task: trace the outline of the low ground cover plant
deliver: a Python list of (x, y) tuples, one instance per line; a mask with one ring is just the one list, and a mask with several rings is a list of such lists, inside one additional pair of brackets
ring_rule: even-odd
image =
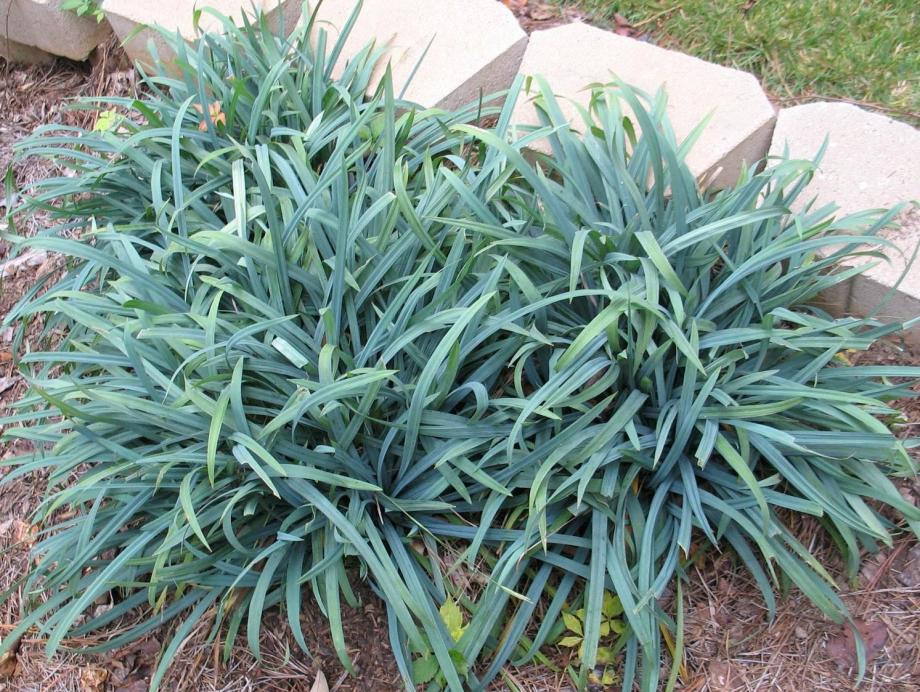
[[(548, 86), (519, 80), (496, 111), (478, 104), (454, 114), (401, 103), (386, 73), (375, 87), (378, 52), (371, 46), (332, 76), (344, 38), (330, 47), (308, 22), (286, 40), (251, 24), (179, 51), (180, 77), (151, 76), (145, 98), (85, 103), (106, 115), (95, 129), (35, 133), (20, 150), (66, 162), (75, 174), (39, 182), (20, 211), (50, 209), (61, 223), (42, 236), (11, 240), (67, 257), (66, 275), (45, 278), (6, 318), (22, 332), (33, 318), (65, 337), (54, 349), (24, 353), (18, 361), (32, 388), (9, 419), (8, 437), (33, 441), (37, 452), (7, 461), (7, 479), (42, 470), (48, 479), (33, 567), (17, 586), (26, 596), (22, 619), (0, 644), (5, 651), (33, 627), (46, 637), (51, 654), (67, 639), (121, 625), (105, 646), (115, 648), (171, 622), (174, 630), (152, 684), (156, 687), (181, 640), (205, 617), (226, 654), (240, 635), (258, 656), (261, 621), (268, 608), (281, 608), (296, 641), (309, 651), (298, 617), (305, 598), (314, 599), (328, 618), (339, 657), (350, 668), (341, 614), (357, 580), (365, 580), (386, 603), (393, 654), (406, 684), (480, 690), (509, 662), (527, 662), (577, 624), (580, 685), (599, 672), (649, 690), (676, 682), (677, 666), (661, 681), (661, 664), (679, 658), (682, 569), (700, 543), (735, 551), (757, 581), (772, 612), (778, 586), (793, 583), (836, 621), (848, 619), (831, 577), (789, 530), (779, 510), (819, 516), (851, 567), (905, 524), (920, 532), (920, 512), (902, 499), (891, 478), (916, 471), (904, 445), (889, 429), (897, 413), (885, 402), (907, 394), (916, 368), (849, 366), (846, 357), (902, 327), (828, 315), (808, 302), (859, 270), (834, 270), (841, 258), (862, 256), (896, 211), (832, 220), (830, 208), (790, 212), (813, 169), (808, 162), (782, 161), (720, 193), (702, 191), (682, 160), (693, 140), (677, 143), (664, 114), (665, 101), (617, 84), (597, 87), (578, 134), (565, 122)], [(515, 128), (510, 112), (532, 90), (545, 123), (537, 128)], [(540, 139), (549, 142), (553, 156), (523, 153)], [(107, 596), (113, 607), (98, 615), (90, 606)]]

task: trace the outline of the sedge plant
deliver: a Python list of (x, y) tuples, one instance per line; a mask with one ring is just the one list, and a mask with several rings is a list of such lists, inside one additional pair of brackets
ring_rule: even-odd
[[(6, 461), (6, 481), (43, 470), (48, 489), (34, 519), (42, 528), (33, 566), (17, 586), (24, 595), (22, 618), (0, 644), (4, 651), (34, 627), (54, 653), (69, 638), (120, 628), (98, 648), (119, 647), (171, 621), (173, 629), (152, 684), (156, 688), (180, 642), (206, 615), (227, 656), (240, 636), (258, 657), (261, 622), (270, 607), (284, 611), (293, 639), (308, 652), (299, 613), (312, 598), (329, 621), (337, 654), (351, 670), (341, 610), (356, 603), (353, 584), (366, 581), (385, 603), (393, 656), (408, 689), (421, 681), (453, 690), (482, 689), (509, 664), (530, 661), (556, 639), (562, 613), (580, 612), (580, 683), (594, 671), (605, 626), (604, 600), (616, 599), (622, 685), (655, 690), (666, 653), (661, 636), (680, 625), (660, 597), (682, 574), (694, 540), (734, 551), (758, 583), (771, 613), (778, 585), (790, 581), (837, 622), (849, 619), (831, 576), (785, 523), (789, 513), (815, 516), (834, 537), (850, 569), (904, 526), (920, 533), (920, 511), (900, 496), (892, 478), (916, 472), (904, 443), (888, 428), (892, 399), (907, 395), (918, 368), (849, 365), (845, 355), (898, 332), (904, 325), (830, 315), (811, 305), (815, 297), (863, 269), (836, 269), (842, 259), (880, 261), (871, 244), (898, 210), (835, 219), (828, 207), (792, 211), (814, 168), (809, 162), (781, 161), (719, 193), (702, 189), (683, 161), (694, 137), (678, 143), (666, 120), (664, 95), (646, 96), (622, 84), (596, 86), (580, 127), (570, 127), (548, 85), (517, 81), (486, 127), (479, 104), (454, 114), (401, 102), (387, 74), (375, 85), (378, 53), (370, 46), (333, 77), (344, 37), (331, 47), (309, 20), (287, 40), (249, 23), (179, 51), (180, 76), (151, 75), (142, 98), (83, 103), (113, 113), (101, 128), (36, 132), (20, 149), (67, 165), (75, 174), (38, 182), (19, 211), (49, 209), (60, 223), (42, 236), (10, 240), (67, 257), (66, 275), (44, 277), (5, 318), (23, 331), (34, 318), (64, 338), (51, 349), (25, 352), (17, 361), (31, 388), (4, 423), (7, 437), (32, 441), (36, 452)], [(513, 105), (534, 84), (541, 126), (515, 127)], [(104, 594), (115, 604), (103, 614), (90, 608)]]

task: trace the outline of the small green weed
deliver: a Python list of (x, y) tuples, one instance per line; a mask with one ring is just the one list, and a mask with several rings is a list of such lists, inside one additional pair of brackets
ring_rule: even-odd
[[(432, 684), (438, 689), (444, 689), (447, 684), (447, 679), (441, 671), (437, 658), (429, 647), (423, 646), (413, 650), (415, 657), (413, 661), (413, 679), (415, 683), (423, 685)], [(455, 643), (459, 642), (467, 628), (464, 622), (463, 611), (456, 601), (449, 597), (439, 608), (439, 614), (450, 636)], [(462, 653), (456, 648), (451, 648), (448, 653), (455, 666), (465, 675), (466, 671), (466, 662)]]
[[(595, 665), (602, 667), (600, 672), (590, 671), (589, 680), (592, 684), (613, 685), (619, 680), (613, 665), (616, 656), (625, 642), (623, 635), (627, 632), (627, 624), (622, 620), (623, 608), (619, 598), (608, 590), (604, 595), (599, 632), (600, 638), (596, 651)], [(573, 612), (563, 611), (562, 616), (566, 631), (557, 643), (562, 648), (577, 649), (576, 656), (579, 664), (584, 661), (585, 649), (584, 632), (586, 624), (586, 609), (582, 607)]]
[(80, 16), (89, 16), (95, 18), (97, 22), (103, 22), (105, 15), (101, 3), (97, 0), (63, 0), (60, 5), (60, 9), (72, 12)]

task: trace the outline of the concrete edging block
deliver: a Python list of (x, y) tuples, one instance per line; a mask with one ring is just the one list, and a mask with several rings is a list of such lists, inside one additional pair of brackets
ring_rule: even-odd
[[(576, 127), (581, 122), (574, 104), (586, 105), (589, 95), (585, 88), (588, 84), (611, 82), (614, 76), (650, 94), (663, 87), (668, 95), (668, 115), (678, 141), (684, 138), (711, 113), (711, 120), (687, 158), (690, 169), (696, 176), (706, 176), (717, 188), (733, 185), (743, 167), (755, 164), (766, 156), (775, 119), (775, 112), (756, 78), (751, 74), (722, 66), (577, 22), (533, 33), (521, 66), (521, 74), (542, 75), (560, 99), (560, 106)], [(533, 104), (522, 100), (515, 109), (515, 122), (535, 125), (538, 121)]]
[[(62, 0), (0, 0), (0, 40), (8, 37), (11, 55), (25, 62), (41, 61), (41, 55), (33, 50), (81, 61), (86, 59), (95, 48), (109, 37), (111, 31), (108, 25), (91, 17), (79, 17), (75, 13), (60, 9)], [(12, 53), (13, 43), (17, 44), (16, 53)], [(24, 50), (31, 47), (32, 51)]]
[[(814, 177), (799, 199), (801, 205), (814, 199), (817, 205), (837, 204), (840, 216), (870, 209), (890, 208), (900, 203), (920, 201), (920, 131), (906, 124), (846, 103), (819, 102), (785, 108), (779, 113), (770, 151), (771, 156), (781, 156), (787, 149), (792, 158), (813, 159), (827, 138), (827, 148)], [(841, 311), (859, 315), (875, 314), (881, 300), (898, 283), (898, 288), (876, 315), (882, 319), (900, 321), (920, 316), (920, 265), (915, 264), (904, 274), (920, 240), (920, 208), (914, 207), (901, 216), (899, 228), (883, 231), (881, 235), (894, 244), (897, 249), (878, 247), (888, 258), (850, 281), (845, 304), (840, 307)], [(910, 341), (920, 344), (920, 327), (910, 330), (906, 337)]]
[[(493, 0), (367, 0), (348, 37), (336, 70), (340, 73), (347, 61), (371, 41), (386, 47), (386, 56), (374, 73), (375, 82), (381, 78), (388, 62), (391, 68), (397, 94), (408, 84), (404, 97), (425, 107), (455, 108), (475, 101), (481, 96), (507, 89), (516, 75), (527, 44), (527, 36), (507, 7)], [(354, 0), (325, 0), (317, 11), (316, 28), (323, 28), (328, 33), (327, 44), (333, 44), (354, 9)]]
[[(290, 32), (296, 25), (303, 9), (302, 0), (158, 0), (155, 4), (136, 0), (104, 0), (103, 7), (108, 20), (132, 61), (137, 62), (149, 69), (153, 64), (150, 46), (152, 42), (160, 59), (169, 64), (175, 60), (175, 53), (161, 34), (150, 27), (157, 25), (171, 32), (178, 32), (187, 42), (192, 43), (197, 37), (194, 19), (196, 9), (212, 9), (233, 20), (239, 20), (243, 15), (253, 17), (255, 8), (265, 13), (269, 26), (277, 30), (281, 24)], [(219, 33), (223, 30), (220, 20), (212, 14), (203, 11), (200, 16), (199, 27), (202, 32), (213, 31)]]
[(36, 47), (19, 43), (4, 36), (0, 36), (0, 57), (12, 63), (31, 64), (43, 65), (51, 63), (56, 59), (55, 55)]

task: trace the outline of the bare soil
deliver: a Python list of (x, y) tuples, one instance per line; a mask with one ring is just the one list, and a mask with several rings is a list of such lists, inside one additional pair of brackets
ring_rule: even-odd
[[(731, 554), (711, 552), (698, 559), (685, 590), (686, 648), (678, 688), (695, 691), (729, 692), (737, 690), (836, 691), (854, 689), (853, 646), (843, 628), (828, 621), (794, 589), (780, 598), (778, 617), (770, 623), (755, 585)], [(401, 690), (387, 639), (385, 608), (367, 587), (356, 589), (364, 605), (358, 610), (343, 609), (347, 638), (359, 676), (349, 677), (334, 654), (330, 632), (320, 611), (306, 604), (301, 617), (312, 655), (301, 654), (279, 614), (271, 614), (264, 630), (262, 661), (256, 661), (240, 640), (228, 665), (217, 655), (221, 645), (204, 641), (211, 624), (205, 618), (176, 655), (164, 689), (180, 691), (310, 690), (318, 670), (324, 672), (331, 690)], [(920, 546), (904, 534), (893, 546), (867, 559), (856, 580), (848, 580), (828, 538), (815, 521), (791, 518), (797, 535), (829, 567), (869, 642), (870, 664), (862, 690), (905, 692), (920, 689)], [(28, 68), (0, 63), (0, 175), (11, 165), (18, 187), (58, 172), (44, 162), (13, 161), (12, 146), (39, 125), (82, 122), (93, 114), (67, 111), (63, 105), (74, 96), (111, 93), (128, 94), (134, 90), (133, 76), (114, 45), (101, 50), (91, 66), (60, 61), (51, 66)], [(59, 655), (49, 661), (42, 654), (41, 641), (26, 637), (16, 653), (0, 659), (0, 691), (144, 691), (169, 632), (156, 632), (143, 641), (103, 656)], [(37, 474), (8, 483), (0, 489), (0, 591), (11, 587), (27, 568), (34, 531), (29, 519), (44, 491), (43, 478)], [(492, 689), (567, 690), (572, 686), (565, 674), (539, 666), (509, 668)], [(24, 393), (26, 387), (14, 363), (10, 332), (0, 330), (0, 417)], [(0, 283), (0, 318), (50, 265), (27, 267)], [(891, 343), (857, 357), (866, 362), (920, 364), (920, 354)], [(907, 418), (901, 434), (913, 437), (920, 429), (920, 399), (898, 403)], [(0, 637), (19, 619), (19, 596), (14, 596), (0, 608)], [(920, 480), (903, 480), (903, 495), (920, 505)], [(46, 218), (17, 219), (19, 233), (40, 231)], [(569, 662), (565, 651), (549, 649), (545, 652), (560, 671)], [(8, 444), (0, 449), (0, 460), (29, 450)], [(104, 641), (100, 638), (67, 642), (74, 648)], [(540, 14), (528, 19), (541, 27), (554, 19)], [(0, 265), (10, 247), (0, 239)], [(0, 194), (0, 231), (4, 224), (3, 198)], [(30, 330), (23, 348), (35, 334)]]

